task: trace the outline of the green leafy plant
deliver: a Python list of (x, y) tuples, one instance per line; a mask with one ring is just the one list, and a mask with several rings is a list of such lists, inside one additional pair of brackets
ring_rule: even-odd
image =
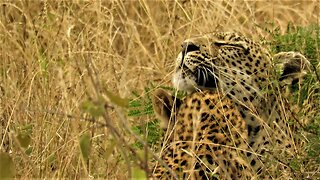
[(9, 154), (0, 152), (0, 179), (10, 179), (14, 178), (15, 170), (14, 161), (13, 163), (12, 157), (9, 156)]
[[(152, 84), (151, 83), (151, 87), (146, 87), (144, 91), (144, 96), (141, 96), (136, 93), (133, 93), (136, 97), (129, 102), (129, 108), (128, 116), (137, 117), (142, 117), (148, 115), (154, 115), (152, 103), (151, 98), (153, 90), (154, 91), (158, 88), (164, 89), (170, 91), (174, 95), (179, 98), (183, 98), (186, 94), (185, 92), (179, 91), (171, 87), (167, 86), (159, 86), (157, 87)], [(152, 145), (156, 143), (160, 138), (163, 132), (161, 130), (159, 124), (160, 124), (159, 120), (155, 119), (155, 120), (150, 121), (138, 126), (133, 126), (132, 129), (137, 135), (142, 135), (140, 136), (146, 135), (146, 140), (149, 145)], [(144, 146), (140, 143), (138, 142), (133, 145), (136, 147), (141, 148)]]

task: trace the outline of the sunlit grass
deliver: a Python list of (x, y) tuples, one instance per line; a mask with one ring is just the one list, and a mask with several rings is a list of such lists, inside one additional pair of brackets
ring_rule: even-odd
[[(287, 29), (288, 21), (295, 25), (305, 26), (318, 21), (317, 10), (318, 2), (262, 2), (214, 1), (210, 2), (200, 1), (145, 1), (81, 1), (77, 2), (61, 1), (29, 1), (0, 1), (0, 120), (1, 137), (0, 151), (12, 159), (15, 169), (12, 173), (14, 177), (26, 179), (33, 178), (86, 178), (90, 177), (112, 179), (127, 179), (130, 175), (141, 176), (134, 169), (144, 169), (147, 159), (136, 153), (136, 149), (144, 148), (143, 140), (152, 144), (157, 139), (155, 134), (150, 140), (144, 134), (154, 134), (156, 124), (145, 124), (154, 120), (148, 98), (157, 87), (170, 87), (171, 75), (175, 59), (182, 40), (194, 35), (215, 31), (238, 31), (256, 39), (263, 37), (269, 40), (274, 38), (276, 43), (284, 43), (284, 47), (290, 43), (281, 36)], [(316, 107), (319, 99), (318, 82), (314, 73), (306, 89), (307, 100), (300, 111), (304, 119), (315, 120), (310, 128), (318, 132), (319, 122)], [(310, 58), (315, 69), (319, 74), (319, 42), (308, 39), (301, 50)], [(128, 100), (129, 108), (119, 105), (116, 100), (107, 95), (106, 90), (113, 93), (122, 101)], [(308, 146), (309, 158), (316, 158), (318, 144)], [(273, 31), (272, 27), (279, 27), (277, 36), (270, 35), (263, 28)], [(91, 143), (80, 146), (82, 139), (89, 135)], [(82, 108), (84, 102), (89, 102), (88, 106), (91, 111), (87, 111)], [(102, 106), (106, 108), (94, 114)], [(90, 151), (83, 150), (89, 145)], [(314, 135), (310, 141), (314, 142)]]

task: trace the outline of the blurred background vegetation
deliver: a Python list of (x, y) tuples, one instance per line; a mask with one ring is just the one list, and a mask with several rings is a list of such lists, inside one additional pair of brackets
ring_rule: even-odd
[(181, 41), (192, 36), (217, 31), (236, 31), (263, 43), (273, 52), (292, 50), (305, 54), (312, 64), (313, 70), (308, 76), (305, 84), (294, 92), (298, 106), (299, 118), (310, 121), (308, 143), (302, 154), (292, 165), (298, 172), (312, 178), (319, 177), (320, 122), (319, 105), (320, 96), (319, 87), (320, 63), (319, 59), (320, 35), (319, 28), (320, 14), (320, 1), (314, 1), (199, 1), (149, 1), (145, 0), (129, 1), (22, 1), (4, 1), (0, 2), (0, 160), (0, 177), (35, 178), (90, 178), (122, 179), (143, 177), (149, 152), (146, 143), (152, 148), (159, 137), (158, 124), (153, 114), (150, 97), (154, 90), (161, 87), (174, 91), (170, 86), (175, 57), (179, 51)]

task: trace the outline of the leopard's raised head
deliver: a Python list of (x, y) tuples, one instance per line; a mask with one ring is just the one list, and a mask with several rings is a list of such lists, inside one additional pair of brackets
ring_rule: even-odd
[(177, 89), (192, 92), (198, 89), (206, 89), (210, 88), (214, 89), (218, 88), (221, 92), (235, 96), (240, 95), (237, 91), (241, 89), (241, 100), (244, 96), (246, 94), (254, 96), (258, 95), (260, 89), (267, 85), (267, 79), (269, 76), (271, 68), (271, 57), (266, 49), (265, 49), (259, 44), (254, 42), (250, 39), (235, 33), (213, 33), (210, 34), (185, 40), (182, 44), (182, 48), (176, 60), (175, 71), (173, 77), (173, 84)]

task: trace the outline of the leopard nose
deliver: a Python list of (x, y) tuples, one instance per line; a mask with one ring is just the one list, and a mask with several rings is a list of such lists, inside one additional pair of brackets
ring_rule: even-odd
[(182, 51), (184, 54), (190, 52), (200, 50), (200, 47), (191, 42), (183, 42), (182, 47)]

